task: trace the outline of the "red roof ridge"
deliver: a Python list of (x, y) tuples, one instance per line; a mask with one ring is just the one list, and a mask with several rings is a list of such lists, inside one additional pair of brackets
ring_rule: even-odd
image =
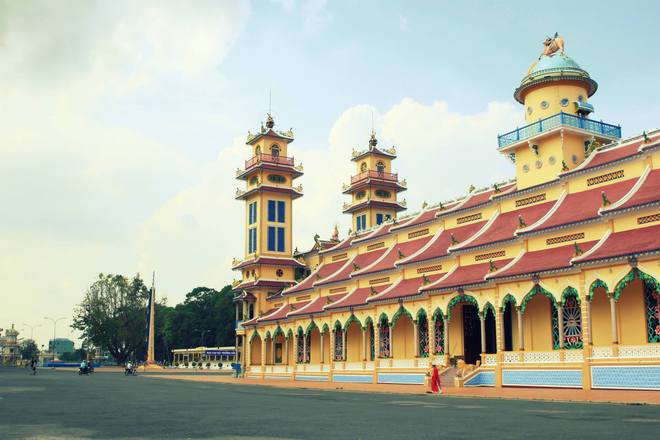
[(389, 225), (389, 223), (388, 222), (384, 222), (379, 225), (379, 227), (374, 229), (364, 236), (362, 237), (357, 238), (353, 241), (356, 243), (365, 241), (369, 240), (372, 235), (375, 235), (383, 229)]
[(314, 281), (312, 285), (315, 287), (318, 285), (325, 284), (327, 279), (328, 280), (329, 280), (335, 276), (342, 271), (343, 271), (346, 266), (350, 263), (354, 261), (357, 256), (358, 255), (356, 255), (352, 257), (347, 259), (345, 264), (341, 266), (340, 267), (340, 268), (331, 274), (324, 278), (316, 281)]
[(404, 279), (405, 278), (401, 277), (398, 280), (393, 283), (387, 288), (385, 289), (381, 292), (373, 296), (367, 298), (366, 301), (368, 303), (372, 301), (372, 300), (376, 300), (380, 297), (384, 295), (399, 285)]
[(569, 261), (572, 266), (574, 263), (586, 258), (593, 253), (605, 243), (613, 231), (612, 229), (608, 229), (600, 240), (586, 252), (581, 255), (574, 257)]
[(425, 213), (434, 209), (438, 209), (437, 207), (433, 208), (428, 207), (430, 208), (426, 209), (422, 209), (419, 213), (411, 215), (412, 216), (405, 218), (408, 219), (405, 224), (397, 224), (393, 226), (390, 230), (391, 231), (396, 231), (404, 228), (415, 222), (418, 218), (421, 218)]
[(373, 262), (365, 267), (351, 274), (350, 277), (352, 278), (355, 276), (360, 276), (364, 274), (369, 269), (373, 267), (385, 258), (391, 252), (395, 249), (398, 244), (399, 243), (395, 242), (388, 248), (389, 249)]
[(430, 240), (416, 252), (405, 258), (399, 261), (395, 262), (395, 267), (400, 267), (398, 266), (407, 264), (407, 260), (411, 260), (420, 255), (425, 251), (436, 241), (437, 241), (445, 229), (441, 226), (438, 230)]
[(292, 314), (294, 312), (299, 313), (303, 311), (307, 308), (311, 306), (320, 296), (312, 300), (308, 301), (304, 306), (298, 309), (294, 309), (290, 311), (286, 314), (287, 319), (291, 313)]
[(353, 289), (348, 291), (342, 298), (334, 302), (327, 304), (324, 307), (323, 305), (323, 310), (325, 311), (327, 306), (331, 305), (334, 307), (336, 307), (339, 302), (340, 304), (343, 300), (344, 301), (358, 289), (358, 287), (354, 287)]
[(491, 277), (493, 277), (500, 273), (505, 271), (507, 270), (514, 265), (526, 254), (526, 250), (525, 249), (521, 249), (521, 250), (509, 263), (505, 264), (502, 268), (498, 269), (497, 270), (486, 275), (484, 279), (487, 280)]
[(289, 304), (283, 304), (281, 307), (273, 311), (267, 315), (262, 316), (257, 318), (257, 322), (261, 321), (262, 320), (267, 320), (269, 317), (274, 315), (278, 313), (284, 309), (285, 308), (289, 306)]
[[(296, 284), (288, 288), (283, 290), (282, 293), (284, 295), (293, 292), (289, 292), (292, 290), (314, 276), (318, 273), (324, 264), (320, 264), (311, 272), (309, 276), (305, 278)], [(315, 283), (312, 283), (312, 287), (301, 289), (300, 292), (313, 289), (313, 284)]]
[(429, 291), (433, 290), (434, 286), (440, 283), (453, 274), (460, 266), (457, 262), (450, 270), (437, 280), (434, 282), (426, 286), (422, 286), (420, 289), (420, 293), (422, 291)]
[(553, 206), (548, 212), (537, 221), (531, 225), (524, 228), (520, 228), (516, 230), (516, 235), (533, 231), (544, 223), (550, 218), (552, 217), (562, 204), (566, 198), (569, 193), (564, 189)]
[(485, 233), (500, 215), (500, 210), (496, 209), (494, 213), (491, 217), (482, 227), (482, 228), (466, 240), (453, 246), (449, 246), (447, 250), (450, 253), (454, 251), (459, 250), (465, 247)]
[(651, 172), (651, 166), (647, 164), (642, 173), (635, 184), (632, 187), (623, 197), (614, 203), (606, 207), (602, 207), (598, 210), (598, 214), (601, 215), (612, 211), (623, 205), (635, 195), (635, 194), (642, 186)]

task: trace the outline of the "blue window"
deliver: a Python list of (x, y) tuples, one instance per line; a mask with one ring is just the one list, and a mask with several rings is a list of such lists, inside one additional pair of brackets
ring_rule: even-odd
[(280, 227), (278, 228), (277, 229), (277, 251), (280, 252), (284, 252), (285, 250), (285, 232), (284, 228)]
[(248, 232), (248, 253), (252, 253), (256, 252), (257, 246), (257, 229), (255, 228), (250, 228)]
[(268, 251), (275, 251), (276, 249), (276, 228), (274, 227), (268, 227), (268, 240), (267, 245)]
[(364, 214), (357, 217), (357, 231), (360, 231), (366, 229), (366, 214)]
[(378, 213), (376, 216), (376, 224), (379, 225), (383, 223), (383, 214)]
[(283, 201), (278, 201), (277, 204), (277, 222), (281, 223), (285, 222), (285, 202)]
[(271, 222), (275, 222), (276, 220), (276, 202), (273, 200), (268, 200), (268, 221)]
[(281, 227), (275, 227), (269, 226), (268, 229), (268, 244), (267, 242), (268, 251), (285, 252), (285, 228)]
[(249, 225), (253, 224), (257, 222), (257, 202), (254, 202), (249, 204)]

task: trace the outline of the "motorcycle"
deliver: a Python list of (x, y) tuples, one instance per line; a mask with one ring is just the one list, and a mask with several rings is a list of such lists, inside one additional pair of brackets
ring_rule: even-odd
[(137, 376), (137, 371), (136, 367), (132, 367), (130, 368), (125, 368), (125, 369), (124, 373), (127, 377), (128, 375)]
[(90, 373), (90, 368), (88, 367), (79, 367), (78, 375), (89, 375)]

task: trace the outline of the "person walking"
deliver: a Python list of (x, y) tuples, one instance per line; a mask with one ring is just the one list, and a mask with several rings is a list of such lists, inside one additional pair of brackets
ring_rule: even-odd
[(30, 364), (30, 366), (32, 371), (32, 375), (36, 375), (36, 362), (34, 358), (32, 358)]
[(434, 362), (432, 365), (431, 380), (431, 392), (434, 394), (442, 394), (441, 383), (440, 377), (437, 366)]

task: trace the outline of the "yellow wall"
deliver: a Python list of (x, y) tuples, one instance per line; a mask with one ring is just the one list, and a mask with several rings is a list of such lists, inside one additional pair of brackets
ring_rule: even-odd
[(403, 314), (397, 320), (392, 330), (393, 347), (393, 355), (394, 359), (413, 359), (415, 356), (415, 348), (413, 323), (407, 315)]
[(619, 331), (619, 343), (622, 345), (641, 345), (647, 342), (646, 334), (645, 309), (643, 293), (643, 282), (638, 279), (632, 282), (622, 291), (617, 304), (617, 315)]
[(255, 336), (252, 340), (251, 345), (251, 349), (250, 347), (251, 352), (250, 365), (261, 365), (261, 358), (262, 342), (260, 336)]
[[(588, 102), (588, 94), (584, 83), (578, 82), (564, 82), (558, 83), (544, 84), (536, 87), (530, 88), (524, 97), (524, 109), (526, 121), (532, 123), (563, 111), (565, 113), (576, 114), (574, 102), (577, 101), (579, 96), (583, 96), (583, 102)], [(566, 98), (570, 101), (566, 107), (561, 105), (561, 100)], [(545, 110), (541, 106), (542, 101), (548, 102), (548, 106)], [(529, 113), (528, 108), (533, 110)]]
[(552, 338), (551, 304), (550, 299), (543, 295), (537, 294), (528, 302), (523, 317), (524, 337), (525, 349), (532, 351), (550, 351), (553, 349)]
[(592, 330), (592, 340), (594, 346), (609, 346), (612, 342), (611, 318), (610, 311), (610, 304), (604, 288), (596, 288), (591, 303), (591, 316), (592, 322), (591, 326)]
[(362, 333), (361, 328), (359, 323), (353, 321), (349, 326), (347, 330), (346, 337), (346, 360), (349, 362), (357, 362), (362, 360), (361, 345), (362, 347)]
[(449, 352), (450, 356), (459, 356), (464, 354), (463, 331), (462, 304), (458, 304), (453, 307), (451, 314), (451, 318), (448, 324), (449, 342)]
[(310, 363), (315, 364), (320, 363), (320, 356), (321, 352), (320, 341), (320, 333), (317, 327), (311, 330), (310, 341)]

